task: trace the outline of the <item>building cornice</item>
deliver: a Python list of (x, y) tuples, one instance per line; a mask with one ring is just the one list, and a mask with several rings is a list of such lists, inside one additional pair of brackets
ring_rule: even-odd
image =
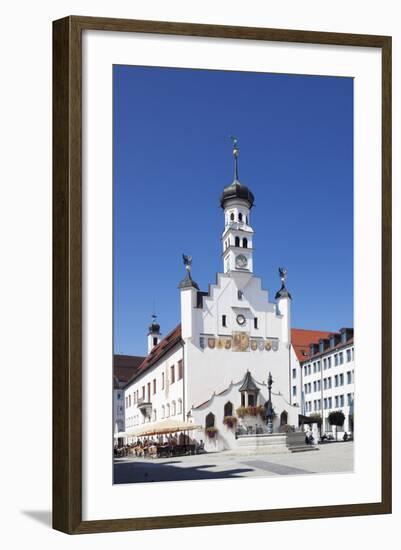
[(303, 361), (300, 361), (301, 366), (303, 366), (308, 363), (312, 362), (318, 359), (336, 352), (339, 351), (343, 350), (354, 345), (354, 338), (352, 338), (347, 341), (348, 342), (342, 343), (341, 342), (335, 346), (331, 348), (328, 348), (322, 352), (319, 352), (310, 357), (309, 357)]

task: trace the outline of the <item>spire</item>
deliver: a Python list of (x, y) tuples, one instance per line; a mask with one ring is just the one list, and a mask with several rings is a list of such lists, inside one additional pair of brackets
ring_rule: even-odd
[(275, 299), (282, 298), (288, 298), (292, 299), (291, 295), (287, 289), (285, 284), (287, 275), (288, 272), (286, 268), (282, 267), (279, 267), (278, 272), (279, 270), (279, 274), (281, 281), (281, 286), (280, 290), (276, 293), (275, 298)]
[(238, 159), (239, 151), (238, 142), (238, 138), (233, 136), (229, 136), (232, 141), (233, 147), (234, 167), (234, 182), (239, 181), (238, 174)]
[(248, 202), (249, 208), (252, 208), (254, 201), (254, 196), (247, 186), (240, 183), (239, 179), (238, 170), (238, 157), (239, 155), (238, 138), (233, 136), (229, 136), (232, 141), (233, 148), (232, 152), (234, 159), (234, 180), (229, 185), (225, 187), (221, 195), (220, 200), (221, 207), (224, 209), (227, 201), (233, 199), (242, 199)]
[(186, 270), (186, 274), (184, 278), (179, 284), (179, 288), (183, 289), (184, 288), (188, 288), (193, 287), (199, 290), (199, 288), (196, 282), (192, 279), (190, 271), (191, 271), (192, 261), (192, 256), (188, 256), (184, 254), (182, 255), (183, 259), (183, 262)]

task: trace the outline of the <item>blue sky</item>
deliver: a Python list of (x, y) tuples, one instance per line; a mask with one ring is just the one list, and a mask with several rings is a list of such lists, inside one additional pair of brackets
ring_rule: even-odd
[(220, 192), (234, 179), (230, 135), (239, 136), (239, 178), (256, 196), (251, 220), (254, 231), (254, 270), (272, 299), (279, 286), (278, 265), (288, 268), (287, 285), (292, 294), (292, 327), (337, 330), (343, 326), (353, 326), (353, 79), (347, 78), (124, 66), (115, 66), (113, 71), (114, 165), (114, 347), (115, 353), (146, 354), (147, 328), (155, 308), (164, 335), (179, 322), (179, 292), (177, 287), (184, 274), (182, 252), (193, 256), (193, 277), (204, 291), (217, 272), (223, 270), (220, 238), (223, 227), (223, 213), (219, 204)]

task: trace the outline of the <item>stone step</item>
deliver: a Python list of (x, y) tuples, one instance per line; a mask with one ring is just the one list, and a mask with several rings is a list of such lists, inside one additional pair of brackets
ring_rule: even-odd
[(302, 446), (298, 446), (288, 447), (289, 451), (293, 453), (298, 452), (317, 451), (320, 449), (316, 446), (310, 445), (304, 445)]
[(250, 457), (258, 455), (282, 454), (286, 454), (290, 452), (290, 449), (285, 446), (281, 445), (276, 446), (270, 445), (272, 446), (250, 447), (245, 447), (245, 446), (235, 449), (222, 451), (220, 454), (224, 454), (224, 456), (231, 456), (236, 457), (243, 456)]

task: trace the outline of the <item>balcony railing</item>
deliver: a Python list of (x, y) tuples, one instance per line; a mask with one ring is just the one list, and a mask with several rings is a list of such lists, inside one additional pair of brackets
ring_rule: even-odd
[(152, 403), (144, 398), (145, 397), (140, 397), (137, 402), (137, 406), (144, 416), (149, 416), (151, 415), (152, 407)]

